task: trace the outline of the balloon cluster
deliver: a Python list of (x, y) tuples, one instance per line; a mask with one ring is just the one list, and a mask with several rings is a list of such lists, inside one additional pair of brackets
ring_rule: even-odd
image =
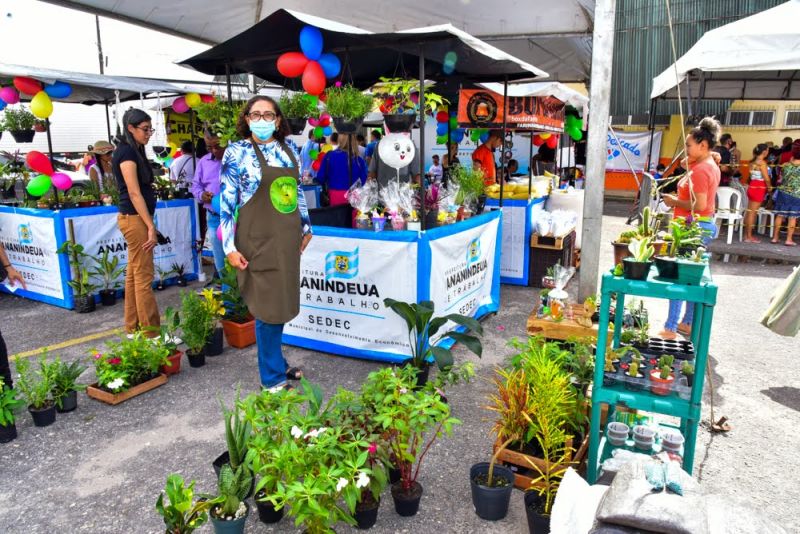
[(480, 143), (484, 143), (488, 140), (489, 134), (489, 129), (470, 129), (470, 138), (472, 142), (476, 144)]
[(176, 113), (183, 114), (203, 103), (213, 103), (216, 98), (212, 95), (202, 95), (193, 92), (175, 99), (172, 104), (172, 108)]
[(569, 114), (565, 118), (565, 133), (571, 137), (573, 141), (578, 142), (583, 138), (583, 133), (582, 131), (583, 123), (582, 119), (574, 115)]
[(306, 26), (301, 29), (299, 40), (302, 52), (286, 52), (277, 58), (277, 68), (280, 74), (288, 78), (294, 78), (302, 76), (302, 85), (304, 90), (311, 95), (321, 95), (326, 87), (326, 79), (334, 78), (341, 72), (341, 63), (338, 57), (332, 53), (323, 53), (323, 37), (321, 31), (313, 26)]
[(13, 86), (0, 88), (0, 111), (10, 104), (16, 104), (20, 102), (20, 93), (32, 96), (30, 107), (31, 112), (39, 119), (48, 119), (52, 113), (53, 109), (51, 98), (60, 99), (70, 97), (73, 88), (65, 82), (56, 81), (51, 84), (43, 84), (37, 80), (31, 78), (18, 76), (13, 79)]
[(35, 151), (30, 151), (26, 157), (26, 163), (32, 170), (40, 174), (29, 181), (27, 188), (27, 192), (32, 196), (40, 197), (46, 194), (52, 184), (58, 189), (64, 191), (68, 189), (72, 186), (72, 181), (69, 175), (55, 172), (49, 158), (41, 152)]
[(450, 141), (457, 143), (463, 141), (465, 134), (465, 129), (458, 126), (457, 116), (455, 112), (449, 112), (441, 108), (437, 113), (435, 117), (437, 123), (436, 134), (436, 144), (446, 144), (448, 137), (448, 129), (450, 132)]
[(321, 166), (323, 158), (328, 152), (332, 151), (334, 147), (329, 144), (323, 144), (319, 150), (313, 149), (309, 151), (309, 155), (312, 160), (312, 169), (316, 172), (318, 172)]
[(535, 146), (539, 146), (546, 145), (548, 148), (555, 149), (558, 145), (559, 136), (555, 134), (543, 133), (534, 136), (533, 143)]
[(322, 113), (319, 118), (312, 117), (307, 120), (310, 126), (314, 127), (314, 137), (318, 139), (322, 137), (331, 135), (333, 131), (331, 127), (331, 116), (327, 113)]

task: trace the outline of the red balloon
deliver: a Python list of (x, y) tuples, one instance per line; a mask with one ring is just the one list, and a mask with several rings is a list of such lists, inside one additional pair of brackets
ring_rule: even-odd
[(30, 151), (26, 157), (26, 161), (29, 167), (37, 173), (44, 174), (49, 176), (53, 174), (54, 172), (50, 159), (42, 153), (37, 151)]
[(320, 64), (316, 61), (309, 61), (303, 72), (302, 81), (302, 86), (306, 92), (312, 95), (320, 95), (325, 89), (326, 80), (324, 72)]
[(439, 111), (436, 115), (436, 121), (439, 123), (444, 123), (448, 122), (449, 118), (448, 112), (444, 111)]
[(182, 151), (179, 150), (175, 152), (176, 153), (172, 156), (174, 160), (175, 159), (176, 159), (183, 155)]
[(277, 61), (277, 66), (279, 73), (286, 77), (293, 78), (302, 75), (309, 62), (308, 58), (300, 52), (287, 52), (280, 56)]
[(321, 160), (314, 160), (316, 161), (312, 162), (312, 169), (315, 171), (319, 171), (319, 170), (321, 166)]
[(535, 135), (533, 139), (533, 144), (536, 146), (540, 146), (544, 144), (545, 142), (546, 141), (539, 136), (540, 135)]
[(29, 95), (35, 95), (39, 92), (43, 90), (42, 83), (38, 81), (31, 78), (18, 76), (14, 78), (13, 83), (16, 88), (22, 93)]
[(212, 103), (215, 101), (215, 97), (212, 95), (201, 95), (201, 101), (204, 103)]
[(550, 135), (552, 136), (545, 141), (545, 142), (548, 147), (552, 149), (555, 149), (558, 145), (558, 136), (554, 135)]
[(318, 121), (318, 125), (324, 127), (330, 126), (331, 122), (331, 118), (326, 116), (322, 118)]

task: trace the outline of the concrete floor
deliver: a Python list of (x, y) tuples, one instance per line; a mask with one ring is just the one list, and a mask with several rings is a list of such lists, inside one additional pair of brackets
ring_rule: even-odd
[[(227, 348), (222, 356), (208, 359), (205, 368), (191, 369), (184, 360), (181, 373), (158, 389), (112, 408), (81, 395), (78, 410), (44, 429), (35, 428), (26, 412), (19, 415), (19, 439), (0, 447), (0, 533), (130, 533), (163, 532), (163, 525), (153, 506), (169, 472), (197, 480), (197, 491), (212, 492), (216, 487), (211, 462), (225, 447), (217, 395), (230, 402), (238, 383), (246, 393), (258, 389), (255, 349), (238, 350)], [(712, 268), (720, 290), (711, 342), (716, 415), (727, 415), (734, 429), (724, 436), (700, 432), (695, 473), (708, 491), (723, 494), (760, 510), (783, 522), (789, 531), (800, 531), (794, 468), (800, 439), (794, 430), (800, 422), (800, 380), (797, 371), (798, 340), (777, 336), (757, 323), (774, 289), (791, 271), (787, 265), (717, 264)], [(528, 531), (520, 492), (515, 490), (507, 519), (493, 524), (479, 520), (472, 509), (467, 471), (474, 462), (487, 460), (491, 446), (490, 413), (483, 409), (493, 367), (512, 355), (508, 340), (525, 335), (525, 321), (536, 300), (536, 290), (503, 285), (501, 312), (485, 322), (484, 357), (479, 360), (460, 348), (456, 358), (474, 360), (480, 378), (472, 383), (452, 388), (448, 393), (454, 415), (463, 421), (452, 438), (437, 442), (426, 459), (420, 478), (425, 490), (419, 514), (412, 519), (396, 516), (387, 492), (374, 533), (507, 533)], [(119, 327), (122, 305), (86, 316), (0, 294), (3, 333), (12, 354)], [(339, 386), (355, 389), (369, 372), (380, 367), (378, 363), (349, 359), (286, 347), (287, 358), (329, 393)], [(604, 244), (623, 228), (627, 205), (609, 204), (604, 219)], [(287, 519), (273, 528), (261, 524), (252, 513), (247, 532), (298, 532)], [(102, 346), (102, 339), (55, 351), (67, 360), (86, 356), (91, 348)], [(662, 322), (666, 313), (666, 303), (647, 302), (654, 326)], [(157, 294), (161, 308), (178, 303), (178, 291), (173, 288)], [(611, 265), (611, 246), (603, 247), (602, 266)], [(87, 383), (95, 381), (91, 369), (80, 380)], [(348, 527), (338, 527), (337, 532), (352, 532)]]

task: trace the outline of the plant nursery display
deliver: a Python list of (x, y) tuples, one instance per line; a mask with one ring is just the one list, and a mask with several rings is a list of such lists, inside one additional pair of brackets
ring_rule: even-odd
[(341, 85), (327, 88), (325, 93), (326, 97), (325, 103), (327, 112), (332, 117), (338, 132), (346, 134), (356, 133), (364, 117), (373, 109), (373, 97), (350, 85)]

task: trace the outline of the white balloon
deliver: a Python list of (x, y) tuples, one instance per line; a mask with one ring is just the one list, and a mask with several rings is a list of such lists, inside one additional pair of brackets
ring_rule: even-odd
[(397, 133), (392, 133), (384, 136), (381, 140), (378, 146), (378, 151), (380, 158), (384, 163), (393, 168), (398, 170), (411, 164), (415, 155), (415, 146), (409, 134)]

